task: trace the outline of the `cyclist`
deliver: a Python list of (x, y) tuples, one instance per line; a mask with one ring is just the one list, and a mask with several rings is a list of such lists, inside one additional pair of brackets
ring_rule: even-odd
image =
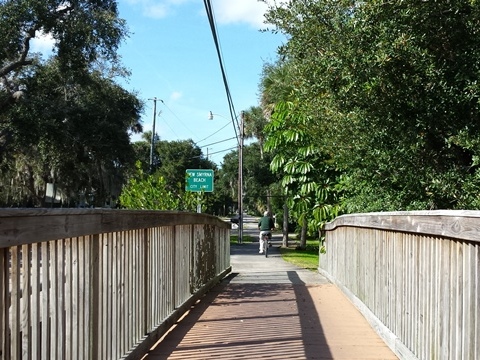
[(263, 253), (263, 235), (268, 234), (270, 239), (271, 237), (271, 230), (272, 232), (275, 226), (273, 220), (270, 216), (270, 213), (266, 210), (263, 217), (261, 217), (258, 223), (258, 229), (260, 230), (259, 239), (259, 254)]

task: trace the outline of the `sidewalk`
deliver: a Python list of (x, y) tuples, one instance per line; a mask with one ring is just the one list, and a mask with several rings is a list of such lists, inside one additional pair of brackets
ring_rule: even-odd
[(258, 242), (232, 245), (231, 254), (232, 273), (206, 295), (144, 359), (150, 360), (165, 359), (261, 359), (398, 359), (373, 330), (359, 312), (337, 288), (316, 272), (300, 269), (282, 260), (279, 252), (280, 238), (275, 236), (268, 258), (258, 254)]

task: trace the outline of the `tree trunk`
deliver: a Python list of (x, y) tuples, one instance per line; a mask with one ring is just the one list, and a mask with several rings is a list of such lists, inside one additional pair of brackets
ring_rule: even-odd
[(288, 220), (289, 216), (288, 211), (287, 200), (285, 197), (285, 200), (283, 208), (283, 233), (282, 246), (284, 247), (288, 247), (289, 245), (288, 240), (289, 242), (288, 233)]
[(271, 200), (271, 193), (270, 189), (267, 189), (267, 200), (266, 198), (267, 204), (267, 210), (270, 214), (271, 216), (275, 215), (272, 213)]
[(307, 227), (307, 223), (306, 219), (304, 219), (301, 231), (300, 243), (299, 247), (302, 249), (306, 249), (306, 241)]

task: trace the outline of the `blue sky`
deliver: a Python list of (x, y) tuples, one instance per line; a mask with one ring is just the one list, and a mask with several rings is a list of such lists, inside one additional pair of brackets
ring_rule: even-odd
[[(236, 139), (224, 140), (235, 137), (235, 132), (231, 123), (228, 103), (217, 56), (203, 1), (197, 0), (120, 0), (119, 5), (120, 17), (126, 20), (131, 33), (120, 49), (123, 64), (132, 72), (129, 81), (121, 84), (128, 90), (138, 92), (139, 97), (147, 102), (143, 117), (144, 131), (152, 130), (153, 110), (153, 100), (147, 100), (157, 97), (157, 113), (155, 131), (163, 141), (191, 139), (201, 147), (204, 154), (208, 153), (211, 160), (220, 165), (226, 150), (236, 146)], [(250, 107), (258, 105), (258, 86), (263, 63), (275, 61), (277, 48), (285, 40), (282, 36), (258, 30), (264, 29), (263, 18), (266, 6), (256, 0), (212, 0), (221, 49), (231, 94), (237, 114)], [(218, 115), (208, 121), (209, 110)]]

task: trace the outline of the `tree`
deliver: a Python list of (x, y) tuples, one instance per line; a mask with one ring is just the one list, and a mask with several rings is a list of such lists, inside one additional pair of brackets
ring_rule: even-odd
[(17, 100), (24, 91), (21, 87), (19, 81), (26, 70), (35, 72), (34, 65), (39, 63), (39, 59), (30, 53), (31, 40), (40, 34), (51, 36), (55, 41), (53, 51), (59, 63), (59, 67), (64, 74), (70, 74), (75, 77), (88, 70), (91, 64), (103, 59), (116, 63), (117, 59), (116, 52), (119, 43), (126, 34), (125, 22), (118, 17), (117, 3), (113, 0), (78, 0), (74, 1), (52, 0), (19, 0), (15, 1), (3, 1), (0, 5), (0, 58), (0, 114)]
[(287, 61), (279, 59), (277, 62), (264, 64), (259, 85), (260, 97), (260, 105), (264, 115), (267, 120), (269, 119), (274, 111), (275, 105), (277, 102), (293, 100), (297, 80), (293, 70), (294, 70), (293, 64)]
[(218, 176), (216, 176), (215, 187), (215, 193), (221, 196), (221, 202), (224, 208), (224, 213), (233, 213), (237, 207), (238, 201), (238, 150), (236, 150), (228, 153), (224, 156), (222, 165), (218, 172)]
[(185, 173), (186, 169), (216, 169), (216, 165), (206, 158), (200, 147), (191, 140), (180, 140), (178, 141), (159, 141), (156, 145), (156, 150), (158, 154), (159, 164), (157, 170), (170, 184), (178, 183), (185, 184)]
[[(139, 121), (143, 105), (134, 94), (124, 90), (113, 80), (118, 76), (125, 76), (126, 72), (120, 68), (116, 53), (119, 42), (127, 35), (124, 21), (119, 19), (115, 1), (55, 1), (21, 0), (17, 1), (5, 1), (0, 4), (0, 98), (0, 165), (2, 169), (0, 199), (4, 205), (44, 206), (46, 184), (50, 183), (56, 186), (63, 199), (70, 203), (81, 193), (95, 194), (97, 203), (103, 205), (107, 199), (118, 194), (123, 182), (124, 173), (133, 165), (132, 149), (129, 140), (129, 132), (142, 130)], [(31, 40), (38, 35), (51, 36), (55, 41), (50, 59), (44, 62), (38, 54), (32, 54), (30, 50)]]
[[(244, 146), (243, 152), (244, 208), (259, 214), (264, 213), (270, 194), (269, 188), (278, 180), (271, 171), (269, 166), (271, 159), (271, 155), (265, 155), (265, 159), (260, 159), (260, 148), (259, 143), (255, 142)], [(223, 165), (219, 172), (219, 176), (217, 189), (221, 187), (223, 194), (230, 196), (234, 201), (238, 201), (238, 151), (232, 151), (224, 157)]]
[(182, 187), (175, 189), (167, 183), (164, 177), (156, 173), (152, 174), (144, 173), (141, 163), (137, 162), (136, 166), (137, 172), (128, 181), (119, 198), (121, 206), (130, 209), (157, 210), (167, 210), (188, 211), (192, 212), (196, 210), (197, 202), (197, 195), (190, 192), (185, 192)]
[[(217, 166), (206, 158), (199, 147), (191, 140), (163, 141), (158, 138), (155, 142), (154, 151), (154, 158), (158, 160), (154, 165), (154, 172), (153, 174), (155, 179), (162, 179), (162, 187), (166, 188), (163, 190), (175, 195), (180, 199), (186, 196), (185, 191), (186, 169), (212, 169), (217, 172)], [(139, 165), (144, 175), (150, 171), (149, 161), (151, 133), (146, 133), (143, 140), (134, 143), (136, 153), (135, 157), (140, 160)], [(212, 194), (208, 193), (200, 194), (195, 194), (201, 197), (203, 205), (202, 211), (213, 213), (219, 213), (221, 205), (219, 205), (216, 199), (216, 194), (217, 190)]]
[(270, 190), (273, 184), (279, 180), (272, 172), (270, 168), (270, 163), (272, 159), (272, 156), (268, 154), (264, 154), (263, 159), (261, 156), (261, 146), (257, 141), (244, 147), (243, 158), (244, 169), (243, 173), (244, 185), (244, 202), (247, 208), (254, 209), (260, 214), (267, 210), (274, 214), (274, 209), (271, 208), (270, 198), (272, 194)]
[(288, 197), (287, 201), (291, 216), (297, 219), (302, 228), (301, 235), (300, 248), (306, 248), (306, 241), (307, 229), (312, 233), (319, 232), (325, 223), (333, 219), (338, 213), (337, 196), (333, 185), (337, 176), (336, 171), (331, 162), (331, 156), (320, 147), (316, 146), (318, 123), (304, 114), (301, 109), (293, 103), (283, 103), (279, 102), (276, 106), (270, 122), (267, 127), (267, 134), (266, 151), (274, 151), (275, 155), (271, 164), (272, 170), (283, 175), (282, 184)]
[[(52, 60), (36, 71), (35, 76), (22, 79), (22, 83), (30, 94), (8, 111), (5, 119), (0, 126), (15, 134), (9, 146), (4, 147), (2, 162), (1, 160), (3, 191), (10, 193), (10, 199), (22, 204), (22, 198), (30, 198), (30, 205), (44, 206), (45, 188), (47, 183), (54, 183), (58, 188), (58, 192), (68, 201), (77, 197), (79, 193), (94, 192), (100, 205), (112, 196), (117, 197), (124, 180), (123, 173), (133, 166), (134, 156), (128, 133), (138, 122), (142, 106), (134, 94), (129, 93), (108, 79), (95, 72), (84, 76), (81, 84), (66, 81), (56, 62)], [(14, 193), (18, 193), (18, 199), (11, 198)]]
[(331, 155), (333, 164), (341, 173), (337, 180), (338, 187), (342, 189), (343, 212), (359, 211), (446, 208), (476, 208), (479, 204), (470, 191), (479, 185), (478, 155), (479, 93), (478, 81), (480, 65), (478, 58), (480, 35), (478, 31), (480, 5), (472, 1), (442, 2), (389, 2), (383, 1), (365, 2), (337, 1), (291, 1), (283, 7), (273, 6), (267, 15), (267, 20), (289, 36), (289, 41), (282, 49), (282, 56), (288, 62), (295, 81), (295, 109), (301, 108), (301, 114), (318, 126), (316, 142), (323, 152)]
[(264, 156), (263, 151), (263, 145), (265, 140), (264, 129), (268, 121), (264, 115), (261, 107), (256, 106), (252, 106), (247, 110), (243, 113), (244, 119), (244, 134), (246, 138), (254, 137), (259, 141), (260, 156), (262, 160)]
[[(293, 76), (293, 67), (287, 62), (279, 60), (274, 64), (265, 64), (263, 70), (259, 86), (261, 97), (261, 106), (263, 114), (267, 120), (266, 125), (270, 122), (271, 118), (274, 113), (276, 104), (288, 101), (294, 98), (294, 92), (295, 76)], [(282, 191), (284, 203), (283, 206), (283, 242), (283, 246), (288, 247), (288, 238), (290, 217), (289, 212), (289, 199), (290, 195), (282, 185)], [(274, 167), (273, 170), (281, 179), (283, 175), (283, 169), (280, 167)], [(263, 137), (268, 140), (268, 129), (263, 128)], [(272, 148), (266, 150), (275, 155), (276, 150)], [(263, 143), (262, 148), (265, 147)]]

